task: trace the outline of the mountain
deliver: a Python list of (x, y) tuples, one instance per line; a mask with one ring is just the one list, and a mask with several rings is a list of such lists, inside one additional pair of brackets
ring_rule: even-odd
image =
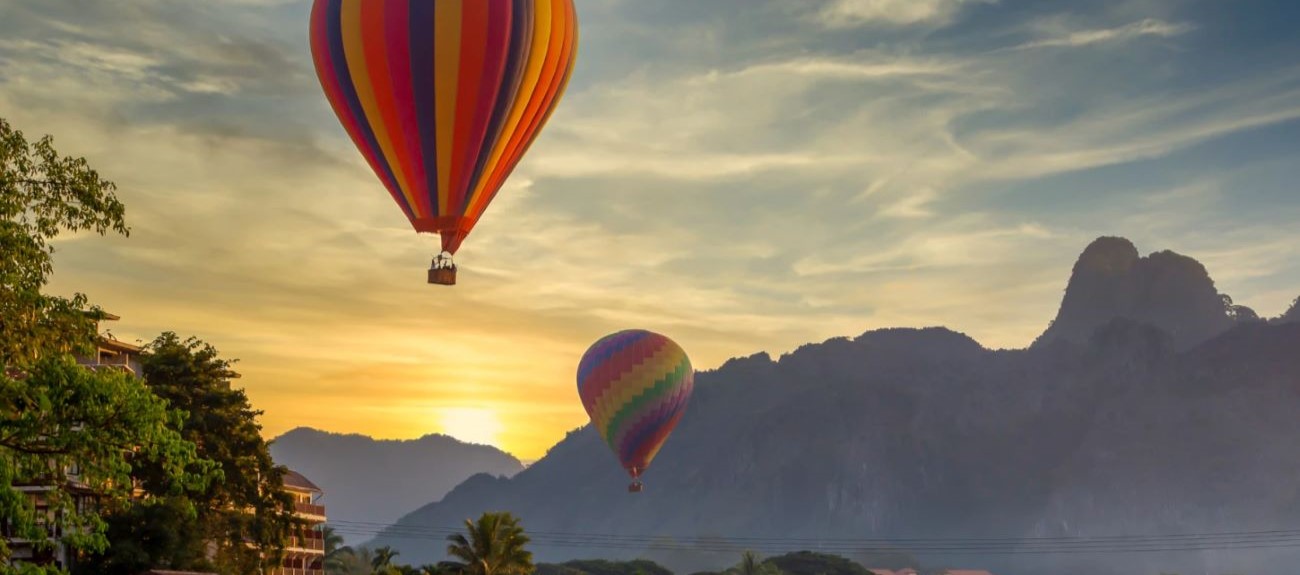
[(1059, 318), (1035, 345), (1023, 350), (989, 350), (965, 335), (941, 328), (879, 330), (802, 347), (777, 359), (759, 353), (698, 374), (693, 399), (680, 424), (644, 478), (647, 491), (632, 496), (612, 455), (589, 426), (571, 433), (537, 462), (512, 478), (473, 476), (442, 499), (413, 511), (371, 543), (399, 548), (403, 559), (417, 564), (439, 560), (439, 531), (488, 510), (508, 510), (520, 516), (539, 561), (557, 562), (573, 558), (650, 559), (681, 573), (733, 566), (743, 548), (773, 554), (802, 550), (835, 552), (874, 568), (860, 539), (924, 539), (892, 545), (895, 556), (912, 556), (924, 567), (970, 567), (1007, 575), (1038, 573), (1289, 572), (1300, 559), (1300, 549), (1181, 550), (1156, 545), (1139, 552), (1001, 553), (935, 544), (936, 538), (1007, 540), (1121, 535), (1144, 536), (1300, 529), (1300, 414), (1300, 323), (1246, 321), (1233, 314), (1199, 262), (1166, 251), (1142, 259), (1126, 240), (1103, 238), (1086, 250), (1075, 268)]
[(1197, 344), (1231, 327), (1235, 320), (1226, 313), (1224, 296), (1219, 294), (1206, 269), (1194, 259), (1165, 250), (1142, 258), (1133, 244), (1124, 238), (1102, 237), (1087, 247), (1075, 265), (1056, 319), (1034, 345), (1040, 345), (1059, 340), (1083, 342), (1098, 328), (1116, 318), (1124, 318), (1158, 326), (1173, 336), (1175, 345), (1184, 348)]
[[(331, 523), (344, 521), (389, 524), (411, 509), (440, 498), (465, 479), (479, 473), (506, 476), (513, 475), (524, 468), (515, 457), (493, 447), (463, 443), (453, 438), (434, 434), (411, 440), (378, 440), (358, 434), (336, 434), (308, 428), (296, 428), (273, 440), (270, 449), (275, 461), (305, 475), (323, 489), (322, 503), (326, 506)], [(349, 543), (358, 543), (369, 537), (364, 528), (340, 522), (336, 527)]]

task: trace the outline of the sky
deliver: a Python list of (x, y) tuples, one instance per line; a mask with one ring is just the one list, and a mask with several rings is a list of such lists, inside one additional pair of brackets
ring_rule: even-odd
[(0, 114), (33, 139), (49, 133), (62, 153), (85, 157), (120, 189), (131, 237), (72, 235), (58, 240), (51, 293), (81, 292), (122, 319), (109, 327), (118, 339), (148, 341), (164, 330), (200, 337), (234, 359), (269, 439), (299, 425), (397, 439), (441, 432), (534, 459), (587, 418), (576, 396), (575, 369), (585, 348), (606, 333), (633, 327), (660, 331), (682, 344), (699, 370), (764, 350), (776, 356), (804, 344), (885, 327), (946, 325), (992, 348), (1026, 347), (1052, 320), (1074, 260), (1092, 238), (1127, 236), (1145, 253), (1169, 248), (1204, 262), (1221, 291), (1266, 316), (1280, 315), (1300, 291), (1300, 36), (1293, 33), (1300, 6), (1290, 1), (1094, 0), (577, 0), (582, 45), (570, 87), (547, 127), (458, 254), (459, 285), (449, 289), (424, 283), (435, 238), (416, 234), (350, 142), (319, 89), (307, 42), (308, 0), (118, 0), (5, 0), (0, 3)]

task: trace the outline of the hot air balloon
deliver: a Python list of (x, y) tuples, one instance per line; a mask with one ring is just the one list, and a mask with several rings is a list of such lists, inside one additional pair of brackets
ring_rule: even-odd
[(454, 285), (456, 268), (451, 259), (544, 126), (560, 100), (573, 69), (577, 51), (577, 21), (573, 0), (315, 0), (311, 15), (310, 42), (317, 75), (330, 104), (357, 148), (418, 232), (440, 234), (442, 250), (429, 270), (429, 283)]
[(682, 415), (693, 390), (694, 374), (689, 359), (681, 347), (665, 336), (644, 330), (628, 330), (609, 335), (594, 343), (583, 356), (577, 371), (578, 393), (591, 421), (632, 479), (629, 492), (640, 492), (643, 488), (640, 478), (661, 448)]

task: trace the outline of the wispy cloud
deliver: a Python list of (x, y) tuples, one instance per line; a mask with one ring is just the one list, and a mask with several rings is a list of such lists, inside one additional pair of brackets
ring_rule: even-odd
[(1185, 34), (1195, 30), (1195, 26), (1188, 23), (1174, 23), (1153, 19), (1145, 19), (1117, 27), (1068, 31), (1062, 29), (1059, 23), (1037, 26), (1051, 35), (1048, 37), (1022, 44), (1016, 47), (1022, 49), (1053, 47), (1080, 47), (1108, 43), (1124, 42), (1144, 37), (1169, 38)]
[(832, 0), (821, 9), (817, 16), (825, 26), (836, 28), (854, 27), (871, 24), (908, 25), (925, 23), (946, 24), (965, 6), (983, 3), (991, 3), (991, 0)]
[[(885, 326), (950, 325), (993, 347), (1024, 346), (1047, 325), (1077, 251), (1097, 235), (1121, 233), (1152, 249), (1173, 248), (1205, 259), (1233, 296), (1269, 314), (1300, 290), (1300, 268), (1283, 244), (1295, 241), (1296, 202), (1246, 191), (1300, 176), (1282, 154), (1267, 168), (1245, 156), (1228, 172), (1187, 155), (1234, 137), (1224, 154), (1254, 141), (1263, 151), (1294, 149), (1300, 74), (1293, 63), (1264, 65), (1191, 32), (1217, 25), (1167, 13), (1101, 13), (1049, 18), (1004, 3), (952, 0), (826, 2), (796, 7), (780, 1), (583, 4), (584, 50), (566, 100), (460, 252), (461, 286), (431, 291), (421, 277), (435, 241), (413, 233), (332, 117), (312, 77), (299, 2), (179, 3), (140, 0), (112, 4), (19, 0), (0, 19), (0, 111), (30, 135), (52, 133), (63, 152), (85, 156), (120, 186), (134, 231), (130, 239), (79, 237), (60, 243), (54, 290), (82, 290), (124, 318), (118, 336), (148, 337), (166, 328), (199, 334), (236, 358), (272, 435), (297, 423), (394, 437), (437, 431), (437, 406), (494, 407), (508, 424), (503, 441), (524, 456), (534, 456), (586, 416), (572, 398), (572, 371), (586, 344), (609, 331), (637, 325), (670, 333), (706, 368), (761, 349), (779, 352), (803, 343)], [(1233, 63), (1210, 77), (1205, 54)], [(1126, 58), (1094, 48), (1124, 42)]]

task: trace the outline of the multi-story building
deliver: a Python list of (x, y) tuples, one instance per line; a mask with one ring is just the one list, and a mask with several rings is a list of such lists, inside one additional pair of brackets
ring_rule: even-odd
[[(143, 377), (143, 371), (140, 361), (142, 350), (141, 346), (119, 341), (109, 333), (104, 333), (99, 338), (95, 355), (76, 358), (79, 364), (95, 369), (121, 369), (138, 377)], [(112, 321), (118, 321), (120, 317), (110, 314), (104, 314), (103, 320)]]
[(271, 571), (271, 575), (323, 575), (325, 548), (322, 528), (326, 521), (325, 507), (318, 503), (322, 490), (300, 473), (289, 470), (283, 480), (285, 490), (291, 494), (294, 500), (295, 516), (305, 522), (305, 526), (296, 534), (291, 537), (286, 547), (286, 553), (281, 568)]
[[(284, 489), (293, 496), (295, 516), (305, 523), (305, 527), (288, 541), (283, 565), (270, 571), (271, 575), (323, 575), (324, 543), (322, 527), (326, 521), (325, 508), (317, 502), (323, 491), (300, 473), (289, 470), (284, 477)], [(75, 559), (66, 547), (58, 542), (63, 536), (62, 528), (54, 519), (54, 513), (48, 509), (47, 495), (54, 487), (48, 484), (34, 485), (14, 484), (16, 489), (27, 494), (33, 501), (39, 523), (47, 529), (52, 545), (46, 545), (39, 549), (30, 541), (16, 538), (9, 526), (0, 524), (0, 534), (10, 546), (10, 563), (26, 563), (71, 568)], [(115, 339), (111, 334), (105, 333), (99, 339), (95, 355), (77, 358), (78, 363), (90, 369), (121, 369), (139, 378), (144, 376), (140, 358), (142, 347)], [(66, 492), (73, 494), (75, 504), (80, 511), (95, 503), (95, 493), (81, 481), (80, 470), (75, 467), (63, 470), (67, 483)], [(104, 320), (116, 321), (121, 318), (105, 313)]]
[[(10, 525), (0, 525), (0, 536), (4, 537), (10, 548), (9, 562), (14, 563), (26, 563), (71, 568), (76, 558), (58, 541), (64, 536), (63, 527), (55, 519), (55, 512), (49, 508), (51, 494), (56, 488), (47, 481), (25, 483), (20, 481), (12, 486), (17, 490), (32, 500), (38, 526), (47, 532), (51, 545), (38, 545), (32, 541), (16, 537)], [(78, 363), (92, 369), (120, 369), (140, 378), (143, 374), (140, 361), (141, 347), (120, 341), (106, 333), (99, 338), (94, 355), (77, 358)], [(80, 470), (75, 465), (63, 470), (64, 480), (63, 491), (71, 495), (73, 504), (80, 512), (95, 504), (96, 497), (92, 489), (81, 481)], [(121, 318), (111, 314), (104, 314), (103, 320), (116, 321)]]

